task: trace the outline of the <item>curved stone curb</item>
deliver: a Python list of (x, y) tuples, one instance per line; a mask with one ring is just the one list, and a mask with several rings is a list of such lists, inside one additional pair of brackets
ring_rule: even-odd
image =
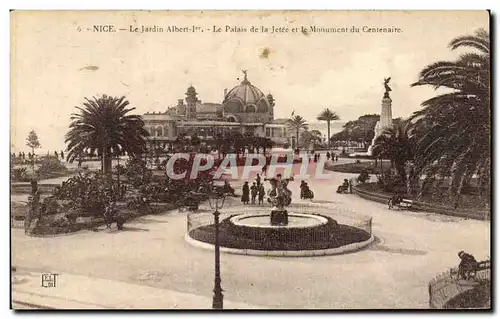
[[(490, 219), (490, 211), (476, 210), (478, 211), (464, 209), (456, 210), (450, 207), (435, 205), (430, 204), (425, 202), (421, 202), (417, 200), (413, 200), (413, 209), (410, 211), (416, 212), (421, 211), (425, 212), (458, 217), (465, 218), (469, 218), (473, 219), (480, 220)], [(353, 192), (358, 196), (367, 200), (378, 202), (386, 205), (388, 201), (391, 197), (387, 195), (368, 191), (357, 186), (353, 186)]]
[[(287, 257), (303, 257), (324, 256), (341, 254), (358, 250), (367, 246), (374, 241), (374, 237), (372, 234), (369, 239), (365, 241), (350, 244), (336, 248), (313, 250), (278, 251), (264, 250), (242, 249), (224, 247), (220, 247), (220, 251), (226, 253), (243, 255), (260, 256)], [(189, 236), (189, 233), (185, 233), (185, 240), (192, 246), (208, 250), (214, 250), (214, 245), (196, 240)]]

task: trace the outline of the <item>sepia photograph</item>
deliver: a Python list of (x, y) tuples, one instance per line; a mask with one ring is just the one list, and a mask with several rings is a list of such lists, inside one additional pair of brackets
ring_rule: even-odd
[(377, 310), (491, 310), (492, 111), (491, 102), (490, 11), (479, 11), (119, 11), (47, 11), (11, 10), (10, 19), (10, 307), (14, 310)]

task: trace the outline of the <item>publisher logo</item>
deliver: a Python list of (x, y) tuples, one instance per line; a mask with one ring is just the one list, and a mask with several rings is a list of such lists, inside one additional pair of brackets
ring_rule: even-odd
[(47, 288), (51, 288), (56, 287), (57, 279), (58, 274), (42, 274), (41, 281), (41, 286)]

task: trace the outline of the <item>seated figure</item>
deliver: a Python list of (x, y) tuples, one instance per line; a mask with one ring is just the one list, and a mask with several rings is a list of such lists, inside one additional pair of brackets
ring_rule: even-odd
[(458, 274), (459, 278), (466, 279), (464, 280), (470, 279), (470, 272), (474, 272), (477, 268), (478, 267), (478, 263), (474, 257), (470, 254), (463, 252), (465, 251), (461, 251), (457, 254), (461, 260), (461, 261), (458, 268)]

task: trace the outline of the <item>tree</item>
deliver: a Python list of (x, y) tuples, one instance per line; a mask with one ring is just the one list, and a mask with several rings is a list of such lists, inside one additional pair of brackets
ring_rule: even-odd
[(262, 145), (261, 143), (263, 150), (263, 154), (266, 155), (266, 151), (267, 149), (271, 150), (274, 145), (274, 142), (269, 138), (262, 138)]
[(103, 172), (110, 180), (112, 172), (112, 154), (119, 154), (123, 148), (131, 157), (139, 156), (144, 152), (146, 145), (146, 139), (149, 134), (144, 128), (144, 123), (142, 119), (139, 115), (132, 115), (128, 114), (136, 108), (127, 108), (129, 101), (125, 100), (125, 96), (120, 98), (103, 95), (102, 97), (90, 99), (85, 98), (84, 107), (76, 107), (80, 112), (71, 115), (70, 129), (66, 135), (66, 140), (68, 152), (67, 157), (69, 162), (73, 162), (78, 157), (85, 152), (96, 152), (101, 155), (102, 169)]
[(201, 141), (196, 132), (192, 134), (190, 142), (193, 147), (195, 152), (198, 152), (199, 150), (200, 144), (201, 146)]
[(299, 145), (299, 133), (301, 129), (305, 130), (308, 129), (308, 125), (306, 120), (301, 116), (300, 115), (296, 115), (287, 120), (287, 124), (291, 129), (295, 130), (296, 134), (296, 147), (300, 146)]
[(400, 123), (384, 129), (376, 139), (373, 149), (373, 154), (382, 160), (384, 157), (390, 159), (392, 164), (394, 164), (401, 183), (406, 183), (406, 162), (413, 160), (413, 143), (409, 136), (410, 125), (400, 121)]
[(301, 137), (302, 144), (307, 146), (308, 145), (313, 144), (314, 146), (322, 143), (322, 136), (321, 132), (317, 130), (313, 130), (309, 131), (310, 130), (306, 130), (302, 132)]
[(373, 141), (374, 135), (374, 131), (376, 124), (380, 119), (380, 115), (376, 114), (365, 114), (356, 120), (347, 122), (343, 127), (343, 130), (335, 134), (331, 137), (331, 141), (350, 141), (361, 142), (365, 146)]
[(329, 108), (325, 108), (318, 116), (317, 119), (321, 121), (326, 121), (327, 123), (327, 129), (328, 135), (327, 139), (328, 145), (328, 149), (330, 149), (330, 140), (331, 136), (330, 131), (330, 127), (331, 121), (338, 120), (341, 118), (334, 112), (332, 112)]
[(33, 174), (34, 177), (35, 173), (35, 161), (34, 150), (41, 147), (38, 137), (35, 131), (33, 130), (31, 130), (27, 138), (27, 143), (26, 145), (32, 149), (32, 153), (33, 155), (31, 159)]
[(422, 103), (423, 108), (413, 114), (412, 119), (416, 126), (426, 126), (425, 134), (420, 135), (417, 147), (416, 156), (416, 171), (429, 177), (439, 175), (441, 180), (446, 177), (451, 177), (449, 192), (458, 196), (468, 184), (473, 175), (478, 176), (478, 189), (488, 189), (490, 184), (491, 162), (490, 135), (491, 130), (490, 117), (490, 44), (488, 31), (480, 29), (473, 35), (462, 36), (452, 40), (450, 46), (451, 50), (462, 48), (472, 48), (474, 52), (462, 53), (456, 61), (440, 61), (429, 65), (420, 72), (419, 79), (411, 86), (431, 86), (435, 89), (445, 88), (450, 89)]

